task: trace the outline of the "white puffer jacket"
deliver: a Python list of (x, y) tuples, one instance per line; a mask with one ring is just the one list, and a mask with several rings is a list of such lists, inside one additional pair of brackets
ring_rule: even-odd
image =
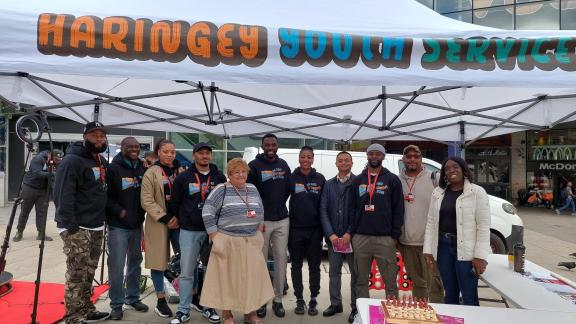
[[(490, 240), (490, 233), (491, 219), (488, 195), (482, 187), (471, 183), (466, 179), (463, 192), (457, 199), (456, 203), (457, 247), (457, 257), (459, 261), (470, 261), (474, 258), (482, 259), (486, 260), (487, 256), (491, 253)], [(445, 189), (438, 187), (433, 191), (430, 206), (427, 222), (423, 249), (423, 253), (432, 254), (436, 260), (437, 256), (439, 225), (439, 212), (442, 201), (444, 197)]]

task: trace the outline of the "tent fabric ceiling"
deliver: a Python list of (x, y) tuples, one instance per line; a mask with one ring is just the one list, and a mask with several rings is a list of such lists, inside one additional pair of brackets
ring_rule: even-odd
[[(154, 1), (123, 2), (103, 1), (23, 1), (7, 0), (0, 12), (0, 29), (13, 31), (0, 35), (0, 99), (37, 106), (29, 111), (42, 110), (82, 123), (92, 119), (95, 103), (100, 107), (100, 120), (107, 126), (182, 132), (202, 132), (230, 137), (256, 136), (271, 132), (283, 137), (300, 137), (342, 140), (384, 139), (389, 140), (473, 141), (479, 138), (529, 129), (552, 127), (561, 122), (576, 120), (576, 88), (563, 88), (575, 83), (554, 81), (556, 75), (574, 82), (576, 76), (559, 71), (521, 71), (526, 82), (517, 81), (518, 72), (464, 71), (454, 78), (443, 79), (436, 73), (421, 70), (375, 69), (362, 68), (342, 70), (332, 64), (324, 68), (279, 66), (252, 68), (242, 65), (208, 67), (190, 62), (178, 63), (67, 56), (38, 54), (36, 39), (17, 37), (19, 32), (34, 31), (39, 14), (49, 12), (79, 15), (122, 16), (148, 18), (154, 21), (162, 20), (211, 21), (217, 24), (230, 22), (266, 26), (271, 34), (283, 27), (394, 37), (471, 37), (480, 34), (486, 37), (559, 37), (574, 36), (568, 31), (504, 31), (463, 23), (442, 16), (413, 1), (371, 1), (335, 2), (326, 0), (278, 2), (261, 0), (245, 2), (220, 0), (218, 11), (211, 2), (198, 2), (191, 6), (187, 1), (173, 1), (168, 5)], [(268, 60), (279, 62), (278, 45), (271, 42)], [(258, 7), (257, 14), (248, 9)], [(23, 23), (17, 28), (13, 22)]]

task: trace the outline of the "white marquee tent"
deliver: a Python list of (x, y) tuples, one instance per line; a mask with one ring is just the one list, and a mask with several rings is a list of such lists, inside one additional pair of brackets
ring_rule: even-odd
[(226, 0), (206, 1), (74, 1), (4, 0), (0, 12), (0, 97), (10, 102), (34, 105), (28, 111), (43, 110), (80, 122), (94, 119), (94, 106), (99, 106), (98, 119), (108, 126), (186, 132), (202, 132), (232, 137), (275, 133), (281, 137), (304, 137), (340, 140), (365, 139), (408, 139), (472, 142), (479, 138), (529, 129), (540, 129), (576, 119), (576, 31), (504, 31), (463, 23), (444, 17), (413, 1), (379, 0), (331, 1), (327, 0), (305, 1)]

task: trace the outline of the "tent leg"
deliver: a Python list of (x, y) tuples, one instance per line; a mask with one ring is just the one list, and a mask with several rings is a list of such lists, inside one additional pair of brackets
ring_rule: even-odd
[(463, 121), (459, 121), (460, 135), (459, 150), (459, 154), (462, 159), (465, 159), (465, 138), (466, 140), (465, 131), (465, 122)]

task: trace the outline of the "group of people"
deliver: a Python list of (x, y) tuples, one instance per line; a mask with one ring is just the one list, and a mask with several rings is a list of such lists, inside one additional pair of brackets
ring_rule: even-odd
[[(323, 239), (328, 245), (330, 305), (322, 312), (324, 317), (343, 312), (341, 277), (343, 263), (347, 262), (351, 271), (350, 323), (357, 313), (355, 299), (369, 296), (369, 276), (374, 259), (384, 279), (387, 296), (398, 296), (396, 251), (401, 252), (409, 276), (413, 282), (413, 296), (428, 299), (432, 302), (460, 303), (460, 294), (465, 305), (478, 305), (477, 277), (486, 270), (486, 257), (490, 253), (489, 236), (490, 221), (488, 198), (483, 188), (473, 184), (470, 170), (462, 159), (453, 156), (444, 162), (439, 173), (423, 168), (421, 150), (415, 145), (406, 146), (403, 153), (404, 168), (399, 177), (382, 166), (386, 152), (381, 144), (371, 144), (367, 150), (367, 166), (360, 175), (352, 174), (353, 159), (350, 153), (341, 151), (334, 160), (339, 172), (328, 180), (313, 168), (314, 150), (306, 145), (299, 152), (299, 167), (292, 172), (286, 162), (277, 155), (278, 139), (271, 133), (262, 138), (263, 153), (248, 163), (240, 158), (229, 160), (225, 176), (212, 162), (212, 148), (206, 143), (197, 143), (192, 151), (193, 165), (185, 170), (178, 163), (175, 144), (163, 139), (154, 146), (156, 161), (140, 159), (140, 145), (134, 137), (126, 137), (121, 144), (121, 151), (110, 164), (100, 155), (107, 147), (106, 129), (100, 122), (90, 122), (84, 128), (84, 140), (73, 144), (57, 167), (54, 186), (55, 218), (67, 258), (65, 294), (66, 323), (74, 324), (108, 319), (121, 320), (125, 308), (146, 312), (149, 308), (139, 299), (143, 241), (145, 256), (144, 266), (150, 271), (157, 298), (155, 312), (175, 324), (189, 321), (191, 309), (199, 310), (212, 322), (234, 323), (233, 311), (244, 314), (243, 323), (258, 324), (266, 315), (268, 302), (272, 299), (272, 312), (278, 317), (286, 316), (282, 300), (286, 283), (287, 250), (290, 254), (292, 285), (296, 299), (295, 314), (317, 315)], [(108, 261), (111, 313), (99, 312), (90, 301), (92, 282), (101, 252), (104, 226), (108, 229)], [(180, 254), (179, 304), (175, 315), (168, 305), (164, 290), (164, 275), (172, 251)], [(209, 253), (202, 289), (198, 279), (198, 262), (206, 248)], [(304, 259), (308, 264), (310, 299), (305, 302), (302, 275)], [(273, 260), (272, 271), (268, 267), (269, 256)], [(221, 318), (215, 309), (223, 310)]]

